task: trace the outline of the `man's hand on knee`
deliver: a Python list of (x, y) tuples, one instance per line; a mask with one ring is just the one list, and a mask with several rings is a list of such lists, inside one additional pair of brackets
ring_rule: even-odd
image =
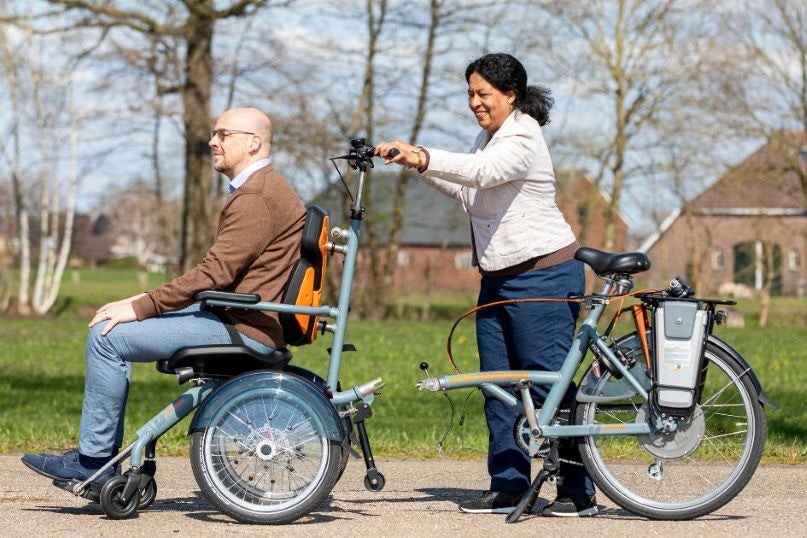
[(104, 336), (118, 324), (137, 320), (132, 304), (132, 300), (140, 296), (135, 297), (107, 304), (98, 309), (95, 314), (89, 325), (91, 327), (106, 320), (107, 322), (100, 335)]

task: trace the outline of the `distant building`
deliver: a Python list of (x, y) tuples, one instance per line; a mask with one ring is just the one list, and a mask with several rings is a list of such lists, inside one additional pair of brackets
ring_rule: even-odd
[(84, 214), (76, 214), (74, 218), (72, 243), (71, 248), (71, 266), (85, 266), (94, 267), (107, 265), (113, 257), (112, 248), (116, 240), (113, 230), (113, 224), (109, 216), (102, 214), (94, 218), (90, 215)]
[[(605, 219), (606, 209), (610, 201), (610, 197), (597, 187), (585, 172), (570, 170), (558, 170), (556, 174), (557, 204), (572, 228), (581, 246), (603, 249), (605, 244)], [(626, 220), (618, 213), (615, 225), (614, 246), (610, 249), (615, 252), (627, 250), (628, 228)]]
[(804, 137), (791, 133), (779, 133), (687, 205), (684, 211), (678, 211), (668, 217), (657, 232), (648, 238), (641, 248), (651, 259), (652, 269), (642, 275), (648, 285), (663, 286), (673, 276), (680, 275), (692, 281), (700, 294), (722, 294), (749, 295), (770, 281), (772, 294), (804, 296), (807, 291), (807, 275), (804, 262), (805, 241), (807, 237), (807, 206), (805, 195), (807, 168)]

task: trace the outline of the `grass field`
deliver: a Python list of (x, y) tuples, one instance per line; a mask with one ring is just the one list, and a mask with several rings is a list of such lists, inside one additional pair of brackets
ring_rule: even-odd
[[(96, 271), (66, 276), (62, 299), (54, 314), (42, 319), (0, 318), (0, 452), (24, 452), (43, 449), (54, 450), (75, 446), (82, 399), (86, 324), (95, 308), (106, 301), (134, 294), (141, 288), (132, 272)], [(438, 454), (438, 443), (451, 424), (452, 428), (443, 442), (442, 453), (447, 456), (480, 456), (485, 453), (487, 435), (482, 412), (482, 395), (477, 391), (452, 391), (453, 409), (444, 395), (418, 392), (413, 385), (423, 375), (418, 366), (421, 361), (429, 361), (431, 375), (442, 375), (451, 371), (445, 356), (445, 338), (453, 320), (448, 318), (422, 322), (408, 320), (378, 321), (351, 320), (346, 341), (355, 345), (358, 352), (344, 354), (341, 382), (346, 387), (381, 376), (388, 385), (373, 405), (374, 415), (367, 425), (377, 455), (430, 457)], [(758, 375), (767, 394), (782, 405), (782, 410), (767, 412), (769, 431), (766, 462), (807, 463), (807, 406), (803, 406), (803, 388), (807, 383), (807, 372), (803, 346), (807, 341), (807, 300), (787, 298), (774, 301), (773, 326), (763, 329), (753, 327), (758, 315), (758, 304), (746, 301), (737, 308), (744, 315), (747, 327), (740, 329), (719, 327), (718, 336), (729, 342), (746, 357)], [(126, 440), (133, 439), (134, 431), (182, 391), (172, 376), (157, 373), (150, 365), (136, 364), (127, 413)], [(454, 336), (453, 349), (461, 370), (475, 370), (476, 356), (472, 322), (465, 322)], [(320, 342), (294, 351), (294, 362), (323, 375), (327, 368), (329, 337)], [(182, 454), (188, 451), (187, 420), (162, 438), (158, 449), (161, 453)], [(466, 412), (462, 427), (458, 423), (464, 407)], [(453, 304), (446, 311), (466, 306)]]

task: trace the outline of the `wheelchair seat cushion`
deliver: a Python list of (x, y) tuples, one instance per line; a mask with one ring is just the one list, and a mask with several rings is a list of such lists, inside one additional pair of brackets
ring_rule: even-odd
[(223, 345), (207, 345), (186, 347), (179, 350), (170, 358), (157, 361), (156, 366), (157, 370), (163, 373), (175, 374), (180, 370), (191, 368), (195, 377), (228, 378), (250, 371), (259, 370), (283, 370), (292, 358), (291, 352), (284, 348), (279, 348), (267, 354), (261, 354), (245, 346)]

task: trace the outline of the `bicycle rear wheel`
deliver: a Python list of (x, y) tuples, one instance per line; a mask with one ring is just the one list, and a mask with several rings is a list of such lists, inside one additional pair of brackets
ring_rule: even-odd
[[(671, 434), (658, 433), (642, 436), (591, 436), (583, 438), (580, 447), (582, 460), (596, 485), (616, 504), (636, 514), (653, 519), (672, 520), (692, 519), (709, 513), (724, 505), (736, 496), (750, 480), (760, 460), (766, 436), (766, 420), (753, 385), (742, 366), (716, 346), (708, 342), (705, 353), (707, 364), (706, 379), (700, 402), (690, 417), (681, 423), (678, 431)], [(619, 401), (578, 403), (576, 419), (577, 424), (607, 424), (644, 422), (648, 414), (646, 403), (634, 395)], [(602, 386), (608, 385), (610, 373), (602, 375)]]

